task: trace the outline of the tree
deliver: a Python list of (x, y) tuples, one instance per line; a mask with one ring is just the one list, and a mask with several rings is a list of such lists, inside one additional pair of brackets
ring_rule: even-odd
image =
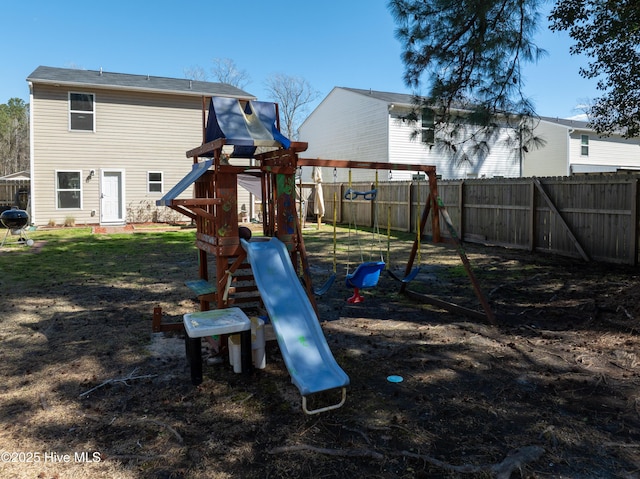
[(587, 79), (598, 79), (597, 88), (605, 94), (594, 100), (587, 111), (590, 123), (597, 132), (606, 135), (616, 132), (628, 137), (640, 137), (640, 4), (635, 0), (558, 0), (550, 15), (551, 29), (555, 31), (567, 31), (572, 39), (576, 42), (571, 48), (572, 54), (583, 54), (590, 58), (588, 66), (580, 69), (580, 74)]
[(213, 62), (212, 72), (216, 81), (234, 86), (238, 88), (243, 89), (250, 83), (251, 79), (246, 70), (242, 70), (238, 68), (233, 60), (228, 58), (215, 58), (211, 61)]
[[(507, 127), (513, 130), (512, 138), (514, 146), (520, 153), (541, 142), (531, 133), (534, 124), (533, 107), (523, 92), (524, 80), (521, 73), (524, 63), (537, 60), (545, 52), (534, 44), (532, 39), (539, 21), (539, 0), (391, 0), (388, 6), (397, 23), (396, 35), (403, 47), (402, 57), (405, 65), (404, 81), (410, 87), (417, 91), (425, 82), (428, 90), (425, 95), (416, 95), (416, 120), (425, 108), (433, 110), (437, 127), (440, 131), (440, 145), (455, 153), (463, 151), (463, 144), (468, 151), (487, 151), (501, 128)], [(458, 160), (465, 160), (469, 155), (459, 153)], [(470, 132), (469, 125), (474, 125)]]
[[(214, 58), (212, 61), (211, 73), (215, 81), (228, 84), (238, 88), (243, 89), (249, 84), (251, 80), (249, 74), (244, 70), (239, 69), (233, 60), (228, 58)], [(210, 76), (203, 67), (198, 65), (189, 67), (183, 69), (184, 76), (188, 79), (198, 81), (209, 81)]]
[(271, 75), (265, 82), (265, 86), (268, 92), (279, 106), (279, 110), (281, 121), (281, 128), (286, 136), (291, 139), (297, 139), (300, 117), (305, 114), (310, 103), (320, 96), (304, 78), (279, 73)]
[(202, 67), (198, 66), (191, 66), (193, 67), (184, 68), (183, 72), (186, 79), (197, 81), (208, 81), (208, 75)]
[[(455, 125), (457, 113), (465, 112), (465, 121), (480, 125), (489, 133), (499, 115), (507, 114), (519, 124), (530, 127), (535, 115), (533, 106), (524, 93), (524, 80), (521, 74), (523, 63), (537, 61), (544, 52), (533, 43), (533, 37), (541, 22), (540, 10), (546, 0), (391, 0), (388, 5), (397, 22), (396, 35), (403, 45), (406, 84), (416, 89), (426, 82), (429, 89), (421, 106), (434, 107), (440, 121), (447, 125)], [(598, 88), (606, 93), (603, 97), (594, 100), (589, 110), (590, 124), (600, 133), (621, 133), (627, 136), (638, 136), (640, 131), (640, 5), (636, 0), (557, 0), (550, 17), (552, 30), (567, 30), (576, 44), (570, 49), (573, 54), (584, 53), (593, 61), (579, 72), (587, 78), (598, 78)], [(536, 144), (535, 135), (528, 135)]]
[(5, 104), (0, 104), (0, 176), (24, 170), (28, 170), (30, 158), (29, 151), (29, 107), (22, 99), (16, 98), (12, 98)]

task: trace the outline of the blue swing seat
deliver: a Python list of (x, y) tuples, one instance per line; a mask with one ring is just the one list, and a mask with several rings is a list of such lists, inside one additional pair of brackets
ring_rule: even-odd
[(330, 288), (334, 282), (336, 278), (336, 273), (333, 273), (319, 289), (314, 289), (314, 294), (318, 296), (321, 296), (325, 294)]
[(354, 295), (346, 301), (353, 303), (357, 303), (361, 302), (365, 299), (359, 295), (359, 289), (368, 288), (372, 288), (376, 286), (380, 277), (380, 273), (386, 266), (383, 261), (374, 261), (360, 264), (353, 273), (347, 275), (345, 280), (346, 286), (354, 288)]
[(417, 276), (420, 271), (420, 267), (416, 267), (412, 269), (408, 275), (403, 278), (401, 278), (395, 274), (390, 270), (387, 270), (388, 274), (394, 279), (397, 281), (404, 283), (408, 283), (413, 280)]

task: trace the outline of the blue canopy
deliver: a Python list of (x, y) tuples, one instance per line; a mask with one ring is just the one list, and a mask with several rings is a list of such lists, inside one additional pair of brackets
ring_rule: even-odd
[(249, 158), (253, 156), (257, 147), (280, 147), (289, 148), (290, 142), (276, 127), (276, 108), (273, 102), (241, 101), (234, 98), (212, 97), (210, 105), (206, 129), (206, 142), (225, 138), (226, 143), (235, 147), (231, 156), (238, 158)]

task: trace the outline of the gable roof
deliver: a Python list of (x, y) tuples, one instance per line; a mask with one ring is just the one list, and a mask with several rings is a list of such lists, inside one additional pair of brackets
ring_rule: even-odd
[(545, 121), (566, 127), (570, 129), (591, 130), (593, 129), (589, 126), (588, 122), (579, 120), (569, 119), (565, 119), (554, 117), (545, 117), (543, 116), (539, 118), (544, 121)]
[(5, 175), (6, 176), (0, 176), (0, 180), (14, 181), (18, 181), (29, 180), (30, 178), (30, 172), (25, 170), (21, 171)]
[(380, 91), (350, 88), (342, 87), (338, 87), (344, 90), (356, 93), (389, 103), (411, 106), (415, 97), (414, 95), (388, 92), (384, 92)]
[(218, 96), (254, 100), (256, 97), (238, 88), (228, 84), (182, 79), (107, 72), (102, 71), (58, 68), (45, 66), (40, 66), (27, 77), (27, 82), (36, 83), (82, 87), (103, 88), (185, 95), (202, 96)]
[[(344, 90), (363, 95), (392, 104), (408, 106), (413, 106), (416, 95), (396, 93), (342, 87), (338, 87)], [(572, 129), (588, 130), (592, 130), (588, 122), (580, 120), (541, 116), (539, 119)]]

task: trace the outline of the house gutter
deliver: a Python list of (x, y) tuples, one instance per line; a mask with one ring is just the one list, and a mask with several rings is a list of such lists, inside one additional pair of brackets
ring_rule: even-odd
[(33, 132), (34, 128), (34, 120), (33, 122), (34, 115), (33, 86), (32, 82), (28, 81), (29, 91), (29, 137), (30, 159), (30, 198), (28, 202), (28, 206), (31, 224), (35, 224), (36, 211), (35, 206), (35, 185), (34, 154), (34, 136)]

